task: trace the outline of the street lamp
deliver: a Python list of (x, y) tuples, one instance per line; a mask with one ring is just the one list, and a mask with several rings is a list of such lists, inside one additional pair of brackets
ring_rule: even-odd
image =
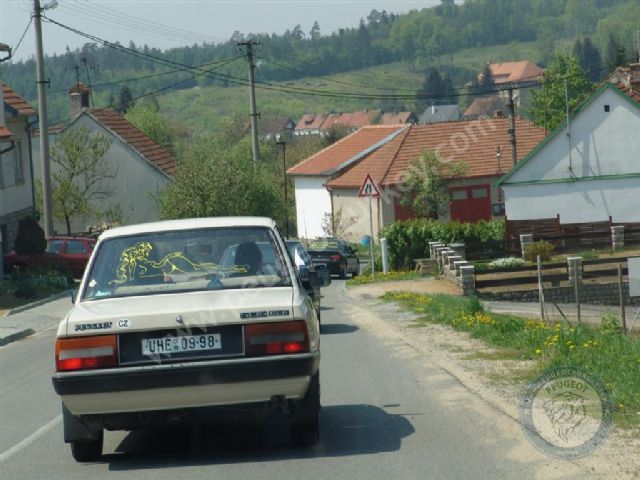
[(284, 190), (284, 197), (285, 219), (285, 230), (286, 238), (289, 238), (289, 231), (288, 208), (288, 194), (286, 172), (286, 142), (283, 140), (281, 140), (276, 142), (282, 149), (283, 178)]

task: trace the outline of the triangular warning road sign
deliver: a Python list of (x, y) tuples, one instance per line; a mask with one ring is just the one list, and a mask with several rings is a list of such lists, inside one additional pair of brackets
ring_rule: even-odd
[(377, 198), (380, 197), (380, 191), (378, 187), (375, 182), (369, 174), (367, 174), (365, 179), (359, 191), (358, 196), (361, 197), (373, 197)]

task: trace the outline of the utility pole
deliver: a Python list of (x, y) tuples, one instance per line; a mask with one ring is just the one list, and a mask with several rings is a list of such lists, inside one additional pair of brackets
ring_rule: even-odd
[(509, 137), (511, 146), (511, 150), (512, 164), (515, 168), (517, 161), (516, 140), (515, 117), (515, 108), (513, 94), (513, 88), (511, 85), (508, 90), (509, 94), (509, 116), (510, 120)]
[(41, 22), (42, 10), (39, 0), (34, 0), (34, 13), (33, 13), (36, 38), (36, 54), (37, 82), (39, 113), (39, 127), (40, 133), (39, 137), (41, 162), (43, 202), (43, 216), (45, 237), (48, 238), (53, 235), (53, 216), (49, 152), (48, 123), (46, 96), (45, 84), (49, 84), (44, 78), (44, 64), (42, 40), (42, 29)]
[(253, 45), (259, 45), (259, 42), (249, 40), (247, 41), (237, 43), (237, 46), (242, 46), (246, 47), (249, 70), (250, 96), (250, 114), (252, 137), (252, 148), (254, 168), (254, 172), (257, 172), (259, 157), (259, 149), (257, 123), (257, 118), (259, 115), (256, 111), (255, 88), (255, 81), (254, 72), (255, 66), (253, 60)]
[(286, 141), (282, 140), (276, 143), (282, 147), (283, 176), (284, 192), (284, 198), (285, 220), (285, 228), (286, 238), (289, 238), (290, 234), (289, 227), (288, 202), (288, 193), (286, 173)]

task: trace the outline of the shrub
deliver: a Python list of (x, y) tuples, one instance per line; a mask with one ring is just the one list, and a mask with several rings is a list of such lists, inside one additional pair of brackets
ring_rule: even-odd
[(18, 230), (15, 241), (15, 249), (16, 253), (26, 255), (31, 255), (43, 253), (46, 249), (47, 243), (43, 229), (39, 225), (37, 221), (30, 215), (19, 220)]
[(541, 261), (550, 261), (554, 248), (554, 246), (548, 241), (541, 240), (536, 242), (535, 242), (526, 247), (525, 252), (525, 259), (532, 262), (537, 262), (537, 256), (540, 255)]
[(390, 267), (395, 270), (412, 269), (416, 258), (429, 257), (429, 241), (435, 241), (446, 243), (483, 242), (504, 239), (504, 221), (499, 220), (487, 221), (482, 220), (476, 223), (443, 222), (431, 219), (416, 219), (414, 220), (396, 222), (385, 227), (380, 233), (380, 237), (386, 237), (388, 244)]
[(497, 259), (489, 263), (488, 267), (492, 269), (504, 270), (508, 270), (515, 269), (524, 265), (524, 260), (520, 258), (514, 257), (509, 257), (507, 258), (503, 258)]

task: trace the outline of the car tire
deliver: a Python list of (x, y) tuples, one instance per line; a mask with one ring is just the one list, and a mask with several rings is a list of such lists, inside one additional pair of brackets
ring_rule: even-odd
[(306, 394), (296, 410), (291, 422), (290, 432), (291, 442), (294, 446), (305, 447), (311, 446), (317, 442), (319, 437), (320, 392), (319, 371), (312, 378)]
[(91, 440), (74, 441), (70, 441), (72, 457), (78, 462), (93, 462), (101, 459), (103, 446), (104, 435), (102, 431), (100, 431), (96, 438)]
[(342, 267), (341, 268), (339, 274), (339, 278), (342, 279), (346, 278), (347, 270), (347, 266), (346, 264)]

